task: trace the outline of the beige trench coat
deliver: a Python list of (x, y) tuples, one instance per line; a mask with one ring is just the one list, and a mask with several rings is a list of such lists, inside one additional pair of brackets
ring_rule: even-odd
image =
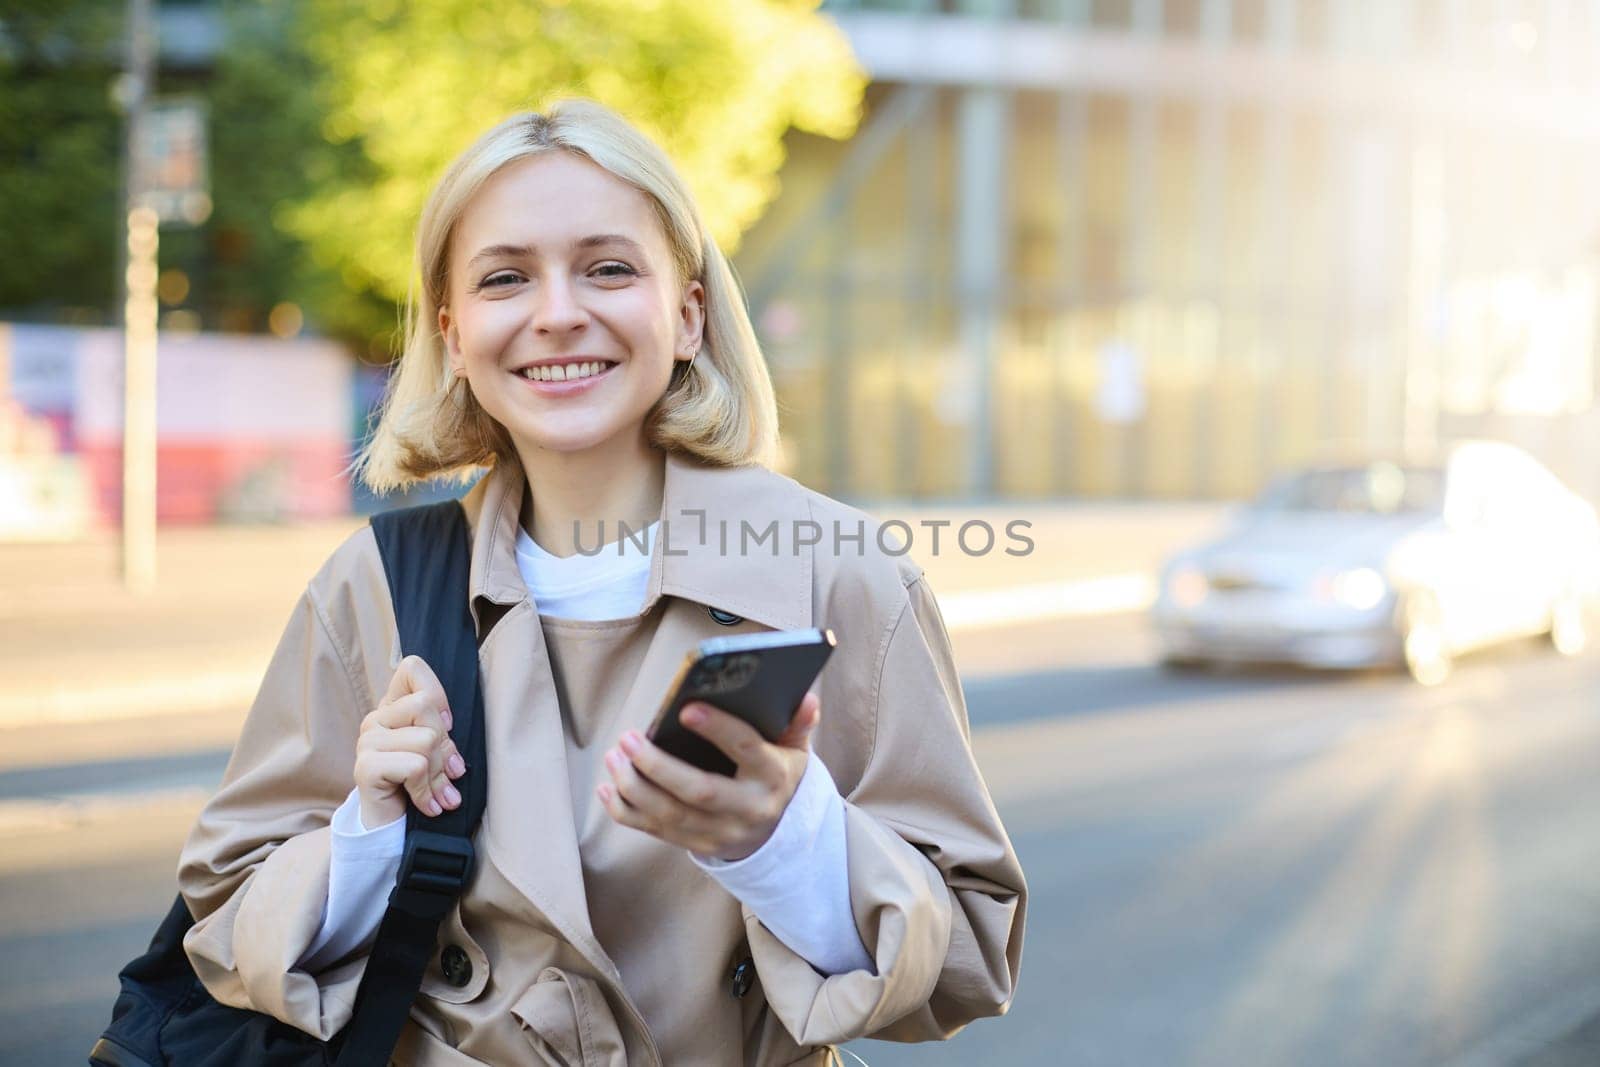
[[(473, 532), (470, 579), (488, 725), (489, 791), (473, 883), (440, 930), (440, 944), (465, 951), (471, 978), (461, 988), (445, 980), (436, 953), (394, 1059), (401, 1064), (823, 1064), (833, 1058), (830, 1046), (864, 1035), (911, 1041), (945, 1038), (971, 1020), (1004, 1012), (1013, 994), (1020, 958), (1026, 894), (1023, 874), (970, 751), (965, 705), (942, 618), (920, 566), (877, 549), (876, 523), (862, 513), (762, 467), (716, 468), (669, 454), (645, 605), (635, 620), (541, 620), (516, 567), (514, 548), (525, 478), (514, 461), (498, 464), (463, 499)], [(181, 853), (179, 886), (197, 920), (184, 945), (203, 982), (220, 1001), (263, 1011), (325, 1039), (348, 1023), (365, 955), (313, 975), (293, 966), (317, 933), (327, 896), (331, 815), (351, 790), (357, 726), (382, 695), (400, 658), (392, 607), (372, 532), (366, 527), (341, 546), (308, 584), (273, 657), (218, 792), (202, 811)], [(813, 626), (832, 627), (840, 643), (816, 685), (824, 714), (813, 744), (844, 796), (851, 905), (859, 933), (877, 968), (823, 978), (692, 863), (686, 852), (610, 821), (593, 797), (602, 754), (626, 727), (646, 728), (685, 652), (707, 636)], [(742, 998), (731, 991), (729, 969), (752, 958), (758, 979)]]

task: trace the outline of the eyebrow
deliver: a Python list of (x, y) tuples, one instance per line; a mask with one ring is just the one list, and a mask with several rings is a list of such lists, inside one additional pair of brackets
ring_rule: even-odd
[[(638, 256), (643, 257), (644, 253), (642, 246), (632, 239), (620, 234), (599, 234), (587, 236), (572, 243), (573, 250), (581, 250), (608, 245), (617, 245), (625, 247)], [(532, 245), (495, 244), (482, 249), (469, 260), (467, 266), (469, 270), (481, 260), (503, 257), (535, 257), (538, 249)]]

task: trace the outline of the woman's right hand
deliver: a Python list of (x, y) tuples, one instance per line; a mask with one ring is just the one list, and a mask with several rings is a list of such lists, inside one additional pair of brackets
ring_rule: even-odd
[(354, 773), (362, 823), (368, 830), (389, 824), (406, 813), (407, 798), (428, 816), (459, 806), (461, 798), (452, 781), (466, 772), (464, 761), (448, 734), (452, 721), (445, 692), (433, 671), (419, 656), (407, 656), (399, 665), (379, 706), (363, 718), (357, 743)]

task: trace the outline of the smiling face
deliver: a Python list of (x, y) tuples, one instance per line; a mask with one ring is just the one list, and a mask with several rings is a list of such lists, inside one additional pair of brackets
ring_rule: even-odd
[(468, 204), (456, 226), (448, 252), (448, 288), (438, 319), (453, 371), (465, 373), (475, 398), (508, 432), (525, 463), (539, 450), (574, 453), (611, 447), (640, 448), (644, 416), (666, 391), (675, 359), (687, 360), (701, 343), (704, 289), (698, 281), (681, 282), (667, 241), (647, 195), (588, 160), (559, 150), (509, 163), (486, 182)]

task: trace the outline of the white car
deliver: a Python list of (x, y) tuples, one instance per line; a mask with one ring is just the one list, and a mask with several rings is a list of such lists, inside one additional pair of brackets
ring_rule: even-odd
[(1594, 509), (1527, 453), (1497, 441), (1467, 441), (1453, 446), (1433, 465), (1380, 461), (1307, 468), (1274, 482), (1222, 537), (1177, 556), (1164, 566), (1152, 615), (1164, 663), (1174, 667), (1213, 661), (1280, 662), (1327, 669), (1401, 664), (1424, 685), (1443, 681), (1458, 653), (1513, 638), (1547, 633), (1558, 652), (1574, 656), (1588, 644), (1587, 610), (1600, 583), (1600, 526)]

